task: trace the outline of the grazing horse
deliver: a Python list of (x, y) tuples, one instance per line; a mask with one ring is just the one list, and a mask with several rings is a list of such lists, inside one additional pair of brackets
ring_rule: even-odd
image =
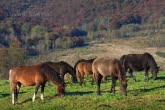
[(94, 59), (87, 59), (89, 60), (83, 59), (81, 59), (76, 62), (74, 66), (75, 71), (77, 66), (80, 62), (86, 62), (93, 63), (93, 61), (97, 58), (92, 58)]
[(19, 66), (11, 69), (9, 73), (10, 89), (11, 89), (12, 99), (12, 104), (14, 104), (18, 103), (18, 96), (19, 90), (22, 84), (26, 86), (35, 86), (35, 91), (32, 100), (34, 102), (36, 95), (40, 86), (41, 86), (41, 100), (43, 100), (43, 96), (44, 90), (45, 85), (48, 80), (52, 81), (55, 86), (59, 97), (64, 96), (65, 91), (64, 82), (56, 71), (49, 66), (45, 63), (42, 63), (40, 64), (28, 66)]
[(157, 64), (152, 55), (146, 52), (143, 54), (132, 54), (124, 55), (120, 58), (120, 62), (121, 62), (126, 73), (129, 68), (129, 72), (131, 76), (132, 76), (135, 81), (136, 81), (136, 79), (133, 75), (133, 73), (132, 75), (133, 71), (140, 71), (144, 70), (145, 71), (145, 75), (144, 80), (147, 81), (148, 81), (148, 73), (149, 69), (151, 69), (152, 77), (155, 80), (157, 78), (157, 74), (159, 71), (159, 66), (158, 68)]
[(120, 88), (121, 92), (125, 95), (127, 95), (126, 88), (127, 88), (127, 84), (126, 75), (119, 60), (115, 59), (112, 59), (108, 57), (103, 57), (105, 58), (98, 58), (95, 60), (94, 61), (92, 65), (92, 69), (95, 81), (96, 81), (97, 89), (97, 95), (100, 95), (100, 85), (102, 77), (110, 76), (112, 80), (112, 84), (110, 89), (110, 93), (115, 93), (115, 84), (117, 79), (119, 79), (120, 83)]
[(87, 60), (82, 59), (80, 60), (75, 64), (74, 68), (76, 69), (76, 75), (78, 80), (79, 78), (80, 84), (81, 86), (84, 82), (84, 76), (87, 75), (92, 75), (92, 79), (91, 84), (93, 84), (94, 80), (93, 81), (93, 77), (92, 73), (93, 75), (92, 68), (92, 64), (95, 59), (91, 59)]
[(73, 83), (77, 83), (78, 82), (77, 79), (76, 74), (76, 70), (69, 64), (63, 61), (59, 61), (61, 62), (44, 62), (47, 64), (51, 67), (58, 73), (59, 73), (62, 79), (64, 80), (64, 77), (66, 73), (68, 73), (73, 77), (71, 78)]

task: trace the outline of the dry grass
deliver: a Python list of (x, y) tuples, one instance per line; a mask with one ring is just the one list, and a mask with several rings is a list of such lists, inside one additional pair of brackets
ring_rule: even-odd
[(31, 60), (36, 60), (31, 63), (39, 63), (39, 61), (44, 61), (40, 59), (42, 59), (50, 61), (65, 61), (69, 63), (73, 66), (79, 59), (88, 59), (98, 57), (103, 57), (108, 56), (114, 58), (119, 58), (123, 55), (125, 54), (138, 53), (140, 54), (141, 53), (147, 52), (151, 54), (155, 59), (158, 64), (161, 68), (163, 70), (165, 70), (165, 59), (156, 54), (157, 51), (161, 52), (165, 52), (165, 48), (159, 48), (151, 47), (147, 47), (137, 41), (137, 39), (120, 39), (116, 40), (112, 40), (111, 42), (101, 43), (92, 43), (91, 45), (84, 47), (78, 48), (74, 48), (66, 50), (56, 51), (50, 54), (45, 56), (41, 56), (41, 58), (37, 58), (40, 60), (34, 59)]
[(82, 58), (87, 59), (97, 57), (103, 57), (108, 56), (114, 58), (119, 58), (123, 55), (125, 54), (138, 53), (140, 54), (141, 53), (147, 52), (151, 54), (155, 59), (159, 66), (161, 66), (161, 69), (165, 69), (165, 64), (164, 66), (165, 59), (161, 57), (156, 54), (157, 51), (165, 51), (165, 48), (163, 48), (147, 47), (140, 45), (142, 44), (137, 45), (135, 40), (128, 40), (130, 41), (124, 40), (117, 40), (119, 41), (115, 41), (108, 43), (98, 44), (94, 44), (90, 46), (87, 47), (89, 48), (80, 48), (72, 49), (71, 52), (69, 50), (67, 56), (63, 56), (58, 58), (59, 60), (61, 59), (67, 61), (68, 61), (72, 64), (77, 61), (77, 60)]

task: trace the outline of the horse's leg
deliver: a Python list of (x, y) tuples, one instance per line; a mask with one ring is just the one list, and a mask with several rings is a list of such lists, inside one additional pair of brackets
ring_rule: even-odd
[(133, 74), (133, 71), (130, 67), (129, 72), (129, 73), (136, 83), (136, 78)]
[(148, 78), (148, 74), (149, 68), (148, 67), (144, 67), (145, 72), (144, 81), (149, 81)]
[(18, 103), (18, 97), (19, 91), (21, 87), (21, 83), (19, 81), (17, 84), (16, 92), (15, 96), (16, 94), (16, 103)]
[(35, 101), (36, 95), (40, 86), (40, 84), (36, 84), (35, 87), (35, 91), (32, 99), (33, 103)]
[(43, 96), (44, 94), (44, 89), (46, 82), (44, 82), (41, 86), (41, 97), (40, 95), (41, 100), (44, 100)]
[(80, 79), (79, 77), (80, 81), (80, 82), (81, 87), (83, 83), (84, 85), (84, 74), (80, 74)]
[(94, 81), (94, 76), (92, 74), (92, 78), (91, 85), (93, 85)]
[(64, 82), (64, 76), (66, 75), (62, 73), (61, 76), (61, 77)]
[(63, 92), (65, 92), (61, 89), (63, 88), (62, 85), (63, 84), (57, 84), (56, 87), (57, 92), (58, 96), (59, 97), (63, 97), (64, 96)]
[(15, 104), (16, 100), (16, 87), (17, 87), (16, 83), (12, 83), (10, 82), (11, 93), (12, 97), (12, 104)]
[(103, 81), (107, 81), (107, 77), (105, 75), (102, 79)]
[(80, 85), (82, 85), (81, 82), (81, 74), (77, 69), (77, 76), (76, 74), (78, 81), (79, 79)]
[(101, 74), (97, 74), (96, 76), (96, 80), (97, 90), (97, 95), (101, 95), (100, 90), (100, 84), (103, 76)]
[(22, 84), (19, 82), (17, 83), (17, 87), (18, 93), (20, 89)]
[(84, 84), (85, 85), (84, 79), (84, 75), (82, 75), (80, 79), (80, 85)]
[(111, 77), (112, 79), (112, 83), (110, 91), (110, 93), (113, 93), (114, 95), (115, 91), (115, 86), (117, 78), (113, 76)]
[(82, 83), (85, 87), (85, 83), (84, 78), (85, 74), (83, 74), (82, 77)]

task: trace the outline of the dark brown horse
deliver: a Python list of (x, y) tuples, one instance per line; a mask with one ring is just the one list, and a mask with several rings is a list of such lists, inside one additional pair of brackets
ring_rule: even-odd
[(97, 88), (97, 95), (100, 95), (100, 85), (102, 77), (110, 76), (112, 80), (112, 83), (110, 91), (111, 93), (115, 93), (115, 84), (117, 79), (119, 79), (120, 83), (120, 88), (121, 92), (125, 95), (127, 95), (126, 88), (127, 88), (127, 84), (126, 75), (124, 71), (120, 62), (116, 59), (111, 59), (108, 57), (104, 57), (106, 58), (98, 58), (93, 62), (92, 67), (94, 78), (96, 82)]
[(92, 64), (95, 59), (90, 59), (88, 60), (82, 59), (80, 60), (76, 63), (74, 67), (76, 70), (77, 79), (79, 79), (81, 86), (84, 82), (84, 76), (87, 75), (92, 75), (92, 79), (91, 84), (93, 84), (94, 80), (93, 81), (93, 77), (92, 73), (93, 75), (92, 68)]
[(45, 85), (48, 80), (52, 81), (55, 86), (56, 84), (56, 87), (57, 91), (59, 97), (64, 96), (65, 91), (64, 82), (56, 71), (46, 64), (44, 63), (42, 63), (40, 64), (28, 66), (19, 66), (14, 68), (10, 70), (9, 75), (10, 87), (12, 95), (12, 103), (14, 104), (18, 103), (18, 96), (19, 90), (22, 84), (26, 86), (35, 86), (35, 90), (34, 95), (32, 99), (33, 103), (36, 95), (40, 86), (41, 86), (41, 100), (43, 100), (43, 96), (44, 90)]
[(44, 62), (53, 68), (56, 72), (60, 74), (61, 77), (64, 81), (64, 77), (66, 73), (69, 73), (72, 77), (71, 78), (73, 83), (77, 83), (76, 72), (76, 71), (71, 65), (66, 62), (62, 61), (58, 62)]
[(145, 72), (145, 79), (143, 80), (148, 81), (148, 73), (149, 69), (151, 69), (152, 77), (155, 80), (157, 78), (157, 74), (159, 71), (159, 66), (158, 68), (157, 64), (152, 55), (146, 52), (147, 53), (141, 54), (132, 54), (124, 55), (120, 58), (120, 62), (121, 62), (126, 73), (129, 68), (129, 72), (130, 74), (134, 79), (136, 82), (136, 78), (133, 76), (132, 72), (133, 74), (133, 71), (140, 71), (144, 70)]

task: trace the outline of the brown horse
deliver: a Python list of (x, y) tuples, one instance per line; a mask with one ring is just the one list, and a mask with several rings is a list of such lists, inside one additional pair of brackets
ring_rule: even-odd
[(104, 57), (106, 58), (98, 58), (95, 60), (94, 61), (92, 65), (92, 67), (94, 78), (96, 82), (97, 88), (97, 95), (100, 95), (100, 85), (102, 77), (110, 76), (112, 80), (112, 85), (110, 91), (110, 92), (115, 93), (115, 84), (117, 79), (119, 79), (120, 83), (120, 88), (121, 92), (125, 95), (127, 95), (126, 88), (127, 88), (127, 84), (126, 75), (124, 71), (123, 70), (122, 66), (118, 60), (116, 59), (111, 59), (108, 57)]
[(154, 81), (157, 77), (157, 73), (159, 72), (159, 67), (158, 67), (156, 62), (152, 55), (146, 52), (142, 54), (132, 54), (124, 55), (120, 58), (120, 62), (121, 62), (126, 73), (129, 68), (129, 72), (130, 74), (134, 79), (136, 82), (136, 78), (133, 75), (133, 71), (143, 71), (144, 69), (145, 73), (144, 80), (147, 81), (148, 81), (148, 71), (151, 70), (153, 80), (154, 78)]
[(51, 67), (58, 73), (59, 73), (62, 79), (64, 80), (64, 77), (66, 73), (69, 73), (72, 77), (71, 78), (73, 83), (77, 83), (76, 72), (76, 71), (71, 65), (66, 62), (62, 61), (58, 62), (44, 62), (47, 64)]
[[(81, 86), (84, 82), (84, 76), (87, 75), (92, 75), (93, 77), (92, 73), (93, 75), (92, 68), (92, 64), (95, 59), (91, 59), (87, 60), (82, 59), (78, 61), (75, 65), (77, 79), (79, 79)], [(92, 76), (92, 79), (91, 84), (93, 84), (94, 80)]]
[(10, 87), (12, 95), (12, 103), (14, 104), (18, 103), (18, 96), (19, 90), (22, 84), (26, 86), (35, 86), (35, 90), (34, 95), (32, 99), (33, 103), (36, 95), (40, 86), (41, 86), (41, 100), (43, 100), (43, 94), (45, 85), (48, 80), (52, 81), (55, 86), (56, 84), (56, 87), (57, 91), (59, 97), (64, 96), (65, 91), (64, 88), (64, 82), (56, 71), (49, 66), (45, 63), (42, 63), (40, 64), (28, 66), (19, 66), (14, 68), (10, 70), (9, 75)]
[[(92, 69), (92, 63), (90, 62), (81, 62), (77, 65), (76, 70), (77, 79), (79, 79), (81, 86), (84, 82), (84, 76), (87, 75), (92, 75), (93, 74)], [(91, 84), (93, 84), (94, 80), (92, 76), (92, 79)]]

